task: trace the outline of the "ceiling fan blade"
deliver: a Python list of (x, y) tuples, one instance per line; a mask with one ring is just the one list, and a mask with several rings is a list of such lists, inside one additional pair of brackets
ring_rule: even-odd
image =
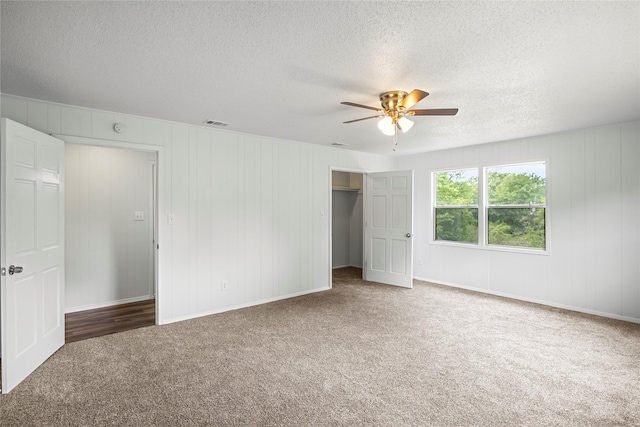
[(381, 118), (385, 116), (383, 115), (375, 115), (377, 116), (372, 116), (348, 121), (342, 122), (346, 124), (349, 123), (357, 122), (359, 121), (366, 120), (374, 118)]
[(413, 107), (417, 103), (429, 95), (429, 93), (418, 89), (415, 89), (407, 95), (398, 105), (399, 107), (403, 107), (406, 109)]
[(408, 115), (421, 116), (426, 116), (449, 115), (456, 115), (459, 110), (458, 108), (451, 108), (447, 109), (427, 109), (411, 110), (404, 113)]
[(385, 111), (380, 108), (376, 107), (372, 107), (354, 103), (350, 102), (341, 102), (341, 104), (346, 105), (357, 107), (364, 108), (380, 112)]

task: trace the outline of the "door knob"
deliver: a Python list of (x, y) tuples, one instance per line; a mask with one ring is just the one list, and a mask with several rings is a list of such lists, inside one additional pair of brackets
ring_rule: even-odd
[(21, 266), (17, 266), (11, 265), (8, 270), (8, 274), (10, 275), (17, 274), (21, 273), (23, 271), (23, 267)]
[(411, 238), (412, 237), (412, 233), (407, 233), (406, 236), (407, 238)]

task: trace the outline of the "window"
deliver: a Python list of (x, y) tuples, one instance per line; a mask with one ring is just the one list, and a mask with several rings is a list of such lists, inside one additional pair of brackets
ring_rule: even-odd
[(541, 163), (486, 168), (486, 174), (488, 194), (487, 213), (488, 245), (496, 245), (545, 249), (546, 245), (545, 230), (546, 193), (545, 164)]
[(478, 169), (473, 169), (439, 172), (435, 174), (436, 187), (435, 192), (435, 240), (440, 240), (471, 243), (478, 243)]
[[(546, 249), (546, 165), (543, 161), (536, 163), (487, 167), (483, 169), (466, 169), (435, 172), (433, 178), (435, 183), (434, 224), (434, 240), (479, 244), (483, 246), (497, 246), (539, 249)], [(479, 198), (479, 189), (484, 189), (481, 193)]]

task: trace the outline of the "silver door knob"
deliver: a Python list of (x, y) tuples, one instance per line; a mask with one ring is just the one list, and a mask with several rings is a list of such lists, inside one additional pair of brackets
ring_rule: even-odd
[(412, 233), (407, 233), (406, 236), (407, 238), (411, 238), (412, 237)]
[(11, 265), (8, 270), (8, 274), (10, 275), (17, 274), (21, 273), (23, 271), (23, 267), (21, 266), (17, 266)]

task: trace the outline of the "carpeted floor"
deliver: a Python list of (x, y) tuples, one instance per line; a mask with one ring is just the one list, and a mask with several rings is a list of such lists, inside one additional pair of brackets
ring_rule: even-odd
[(354, 425), (471, 426), (640, 426), (640, 326), (416, 281), (413, 290), (361, 282), (355, 268), (334, 271), (334, 290), (163, 326), (155, 326), (67, 344), (10, 394), (0, 396), (0, 426), (203, 426), (207, 425), (306, 426)]

